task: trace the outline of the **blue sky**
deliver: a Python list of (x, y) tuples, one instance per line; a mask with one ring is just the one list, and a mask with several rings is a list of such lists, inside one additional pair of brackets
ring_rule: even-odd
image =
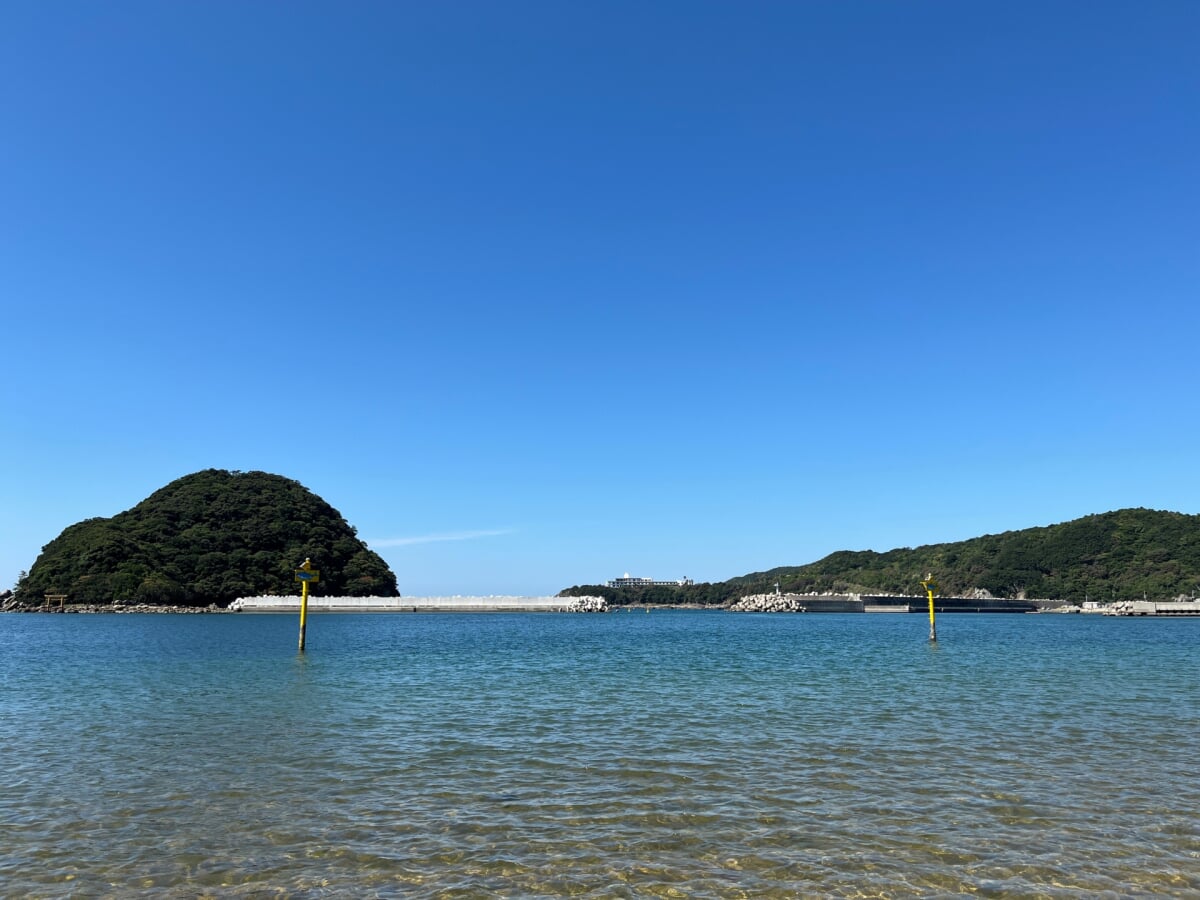
[(275, 472), (298, 480), (336, 507), (393, 567), (403, 594), (546, 593), (623, 574), (717, 580), (849, 549), (886, 550), (1052, 523), (1132, 505), (1199, 513), (1200, 377), (1200, 5), (1192, 2), (829, 2), (81, 3), (14, 0), (0, 7), (0, 334), (0, 587), (8, 587), (66, 525), (126, 510), (169, 481), (207, 467)]

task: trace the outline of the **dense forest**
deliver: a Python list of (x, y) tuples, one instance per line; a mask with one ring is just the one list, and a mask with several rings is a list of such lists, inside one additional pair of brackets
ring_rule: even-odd
[(998, 597), (1062, 600), (1072, 602), (1141, 599), (1171, 599), (1200, 592), (1200, 516), (1144, 509), (1127, 509), (1084, 517), (1065, 523), (1002, 533), (956, 542), (886, 551), (839, 551), (808, 565), (783, 567), (733, 578), (723, 582), (676, 587), (614, 588), (593, 585), (567, 588), (563, 595), (603, 595), (611, 605), (672, 604), (720, 605), (744, 595), (774, 591), (777, 582), (783, 592), (836, 592), (921, 594), (920, 579), (932, 572), (942, 596), (960, 596), (980, 588)]
[(92, 518), (70, 526), (48, 544), (15, 588), (17, 603), (42, 604), (45, 593), (67, 594), (67, 604), (225, 605), (240, 596), (298, 593), (293, 570), (308, 557), (321, 576), (311, 589), (315, 595), (398, 596), (396, 578), (386, 563), (363, 543), (337, 510), (296, 481), (263, 472), (238, 472), (210, 469), (175, 480), (132, 508), (111, 518)]

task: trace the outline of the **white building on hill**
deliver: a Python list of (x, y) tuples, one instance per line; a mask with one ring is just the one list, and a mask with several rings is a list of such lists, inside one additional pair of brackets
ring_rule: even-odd
[(616, 588), (629, 587), (662, 586), (684, 586), (693, 584), (693, 580), (686, 577), (677, 580), (667, 581), (658, 581), (651, 578), (631, 577), (629, 573), (625, 573), (623, 577), (612, 579), (607, 582), (607, 586)]

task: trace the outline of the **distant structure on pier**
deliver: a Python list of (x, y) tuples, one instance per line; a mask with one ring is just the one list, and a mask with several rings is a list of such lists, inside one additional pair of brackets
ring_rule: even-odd
[(693, 580), (686, 577), (677, 580), (661, 581), (650, 578), (632, 577), (628, 572), (622, 577), (616, 578), (608, 581), (606, 586), (615, 588), (632, 587), (663, 586), (685, 586), (694, 584)]

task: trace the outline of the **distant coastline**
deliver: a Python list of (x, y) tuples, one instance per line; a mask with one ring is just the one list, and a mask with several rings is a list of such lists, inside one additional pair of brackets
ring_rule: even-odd
[[(611, 605), (596, 597), (561, 596), (549, 597), (486, 596), (420, 597), (310, 597), (308, 611), (313, 614), (366, 613), (628, 612), (659, 610), (700, 610), (745, 613), (872, 614), (923, 613), (926, 608), (924, 598), (899, 596), (765, 594), (746, 596), (735, 604), (665, 603), (658, 602)], [(1121, 617), (1200, 617), (1200, 600), (1089, 602), (1081, 606), (1060, 601), (1016, 601), (997, 598), (938, 598), (934, 602), (938, 613), (1023, 613), (1096, 614)], [(112, 604), (30, 604), (18, 602), (11, 591), (0, 593), (0, 613), (93, 614), (297, 614), (301, 598), (292, 596), (265, 596), (238, 599), (225, 608), (215, 603), (199, 606), (116, 603)]]

